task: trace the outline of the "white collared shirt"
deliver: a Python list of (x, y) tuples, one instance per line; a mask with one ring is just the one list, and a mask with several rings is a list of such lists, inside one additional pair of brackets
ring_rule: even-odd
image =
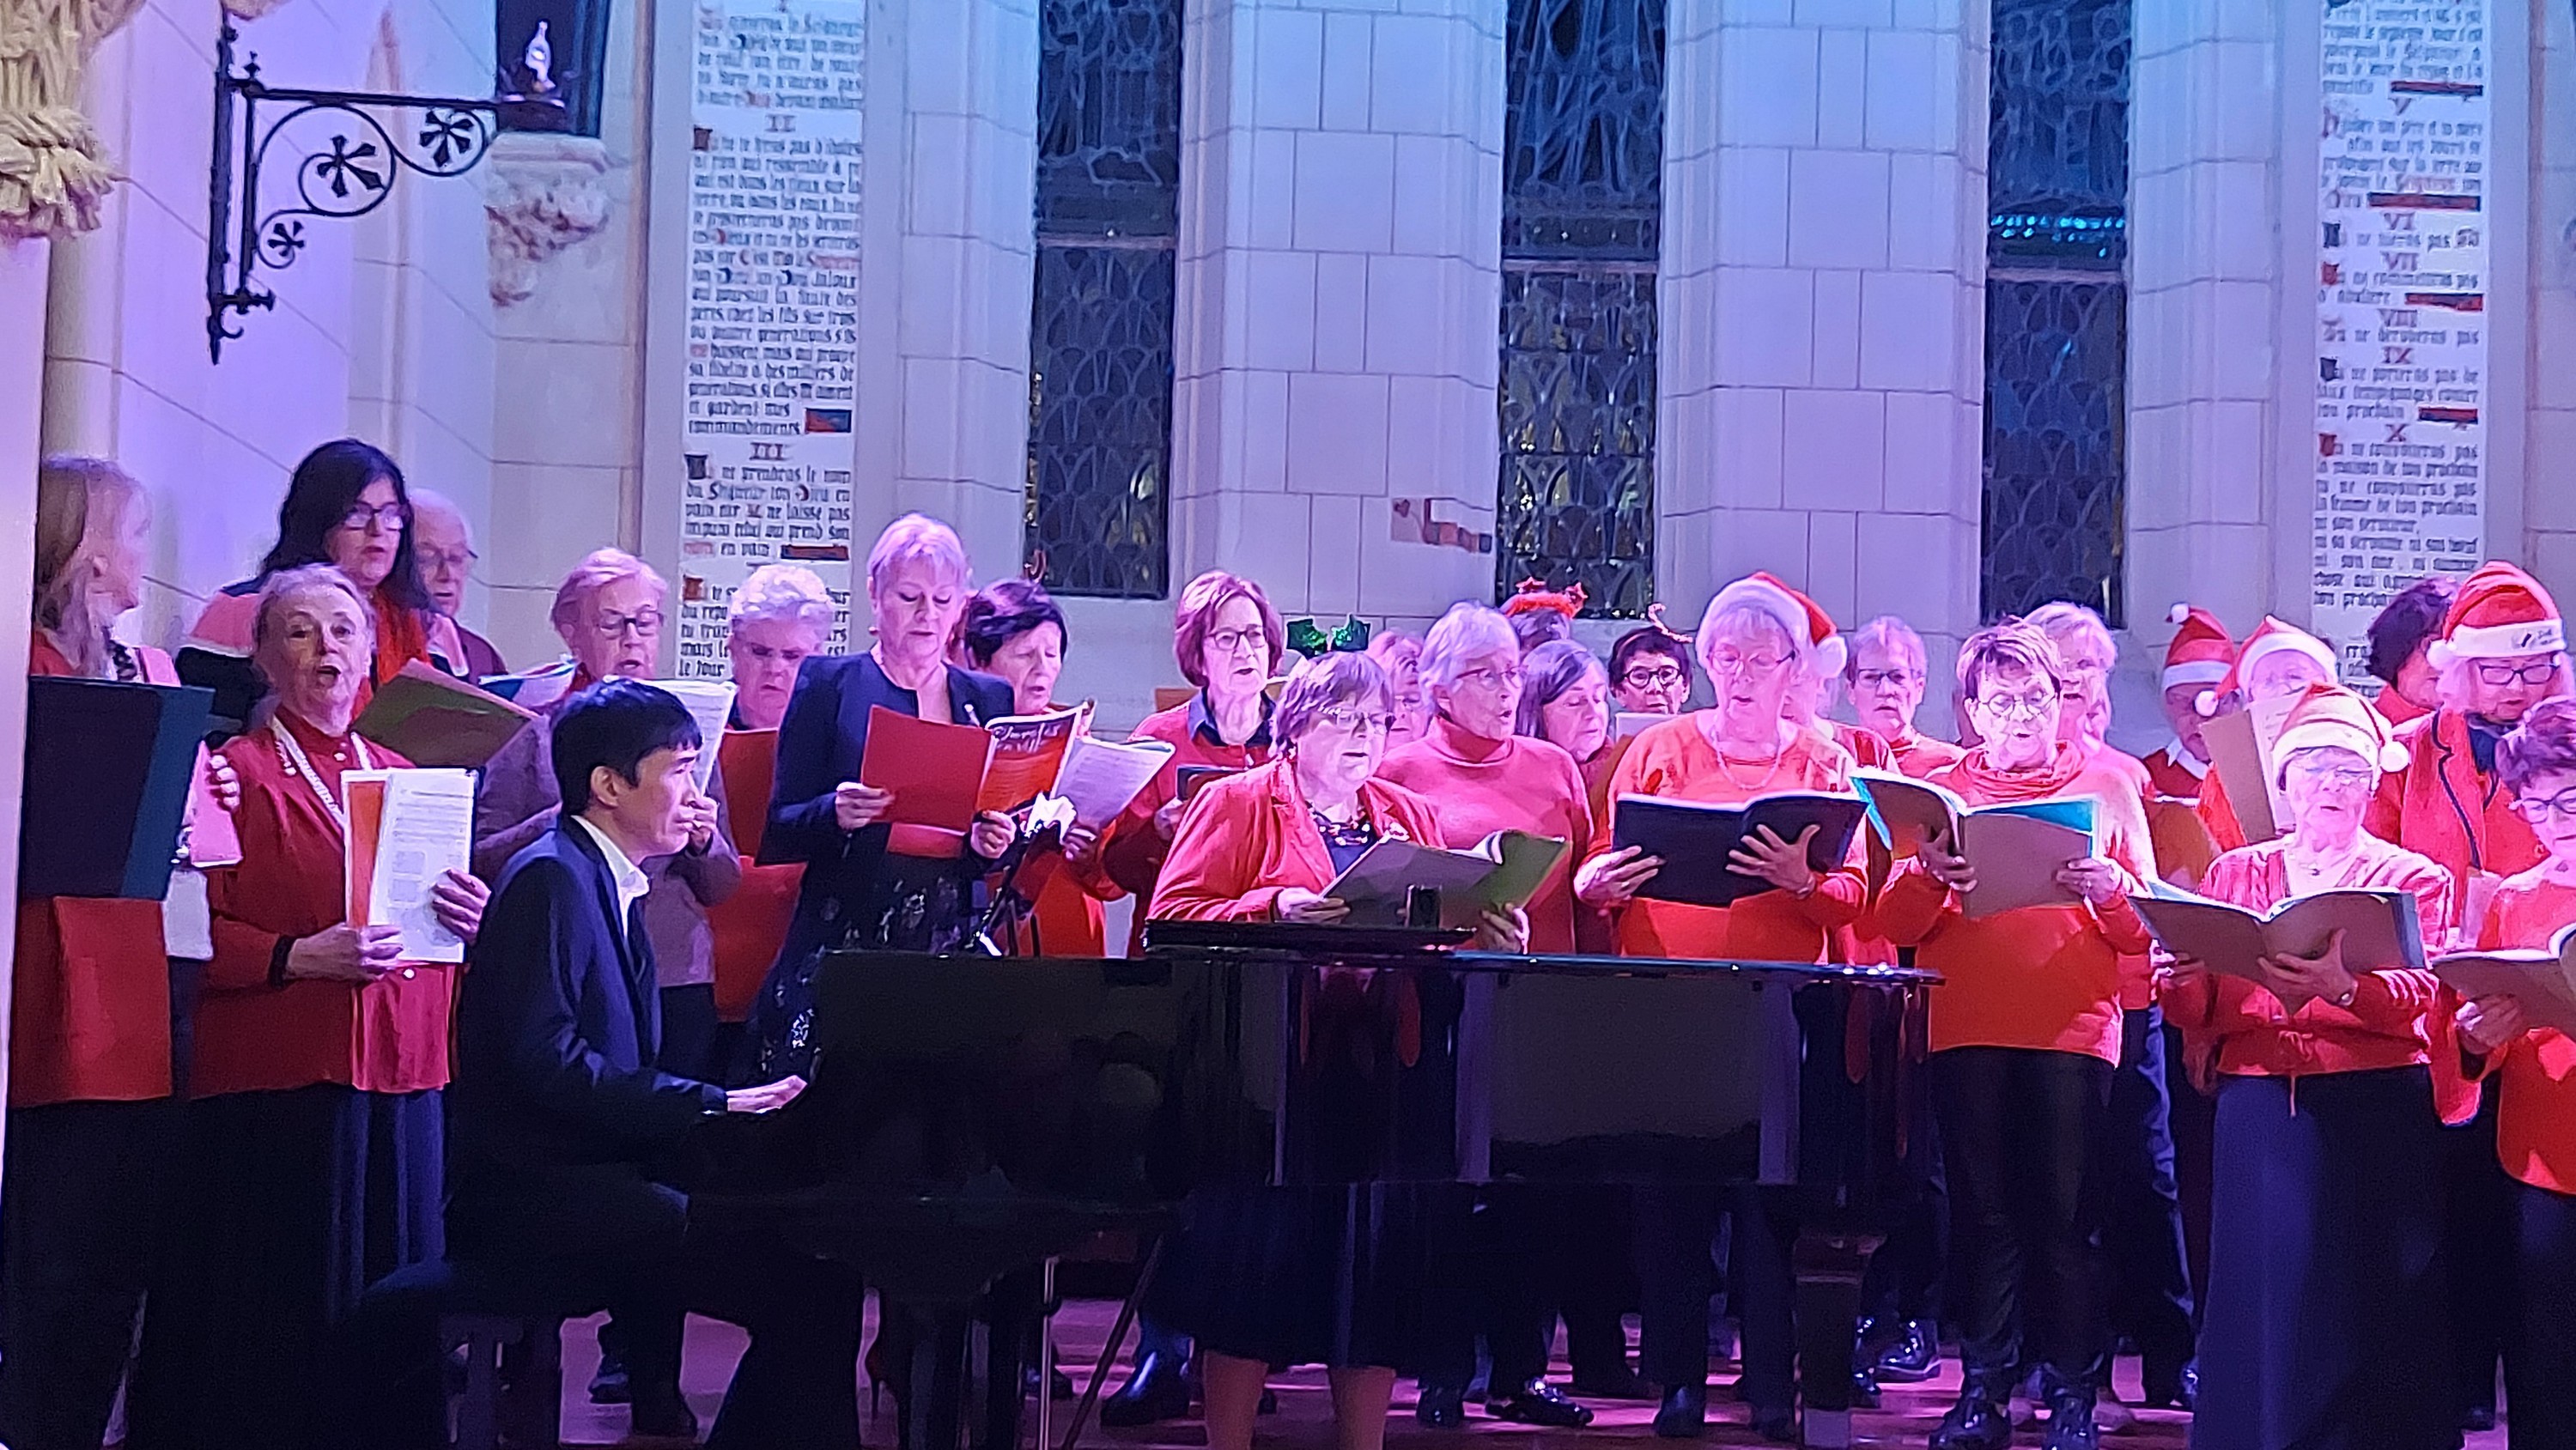
[(2172, 761), (2195, 779), (2205, 781), (2211, 768), (2209, 763), (2198, 758), (2186, 747), (2177, 732), (2165, 748), (2165, 752)]
[(600, 848), (611, 870), (618, 897), (618, 916), (616, 924), (622, 937), (627, 931), (636, 903), (649, 893), (652, 884), (645, 872), (631, 860), (608, 834), (582, 816), (577, 815), (572, 818)]

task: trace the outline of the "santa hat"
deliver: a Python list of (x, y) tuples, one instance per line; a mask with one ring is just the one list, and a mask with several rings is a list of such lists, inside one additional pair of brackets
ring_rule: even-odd
[(2209, 685), (2224, 681), (2236, 660), (2237, 648), (2221, 622), (2208, 610), (2178, 602), (2167, 617), (2178, 629), (2167, 649), (2161, 684), (2166, 689), (2188, 684)]
[(1740, 604), (1750, 606), (1778, 620), (1802, 652), (1812, 658), (1818, 674), (1827, 677), (1842, 674), (1847, 658), (1847, 646), (1829, 616), (1811, 599), (1767, 572), (1757, 571), (1722, 588), (1712, 600), (1704, 616), (1699, 638), (1709, 637), (1709, 625), (1718, 615)]
[(2461, 661), (2558, 652), (2566, 648), (2565, 626), (2556, 605), (2545, 588), (2523, 570), (2509, 563), (2487, 562), (2470, 575), (2451, 602), (2440, 639), (2429, 645), (2427, 660), (2436, 670), (2444, 670)]
[(2315, 660), (2332, 679), (2339, 671), (2335, 652), (2321, 640), (2274, 617), (2267, 615), (2239, 650), (2236, 659), (2216, 690), (2201, 693), (2195, 704), (2202, 716), (2215, 715), (2219, 700), (2244, 688), (2259, 661), (2275, 652), (2294, 651)]
[(2392, 738), (2387, 722), (2358, 695), (2337, 685), (2312, 683), (2292, 705), (2271, 753), (2275, 762), (2285, 762), (2298, 751), (2321, 746), (2346, 749), (2383, 772), (2401, 771), (2408, 764), (2408, 748)]

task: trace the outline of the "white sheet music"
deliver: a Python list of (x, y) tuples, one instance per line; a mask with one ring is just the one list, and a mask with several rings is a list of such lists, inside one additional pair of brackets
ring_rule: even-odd
[(369, 904), (369, 922), (400, 927), (404, 960), (429, 963), (463, 963), (466, 945), (439, 921), (433, 909), (432, 888), (445, 872), (469, 870), (474, 800), (472, 773), (463, 770), (406, 769), (387, 772), (384, 809)]
[(699, 727), (701, 746), (695, 765), (696, 788), (702, 796), (710, 791), (723, 737), (730, 720), (737, 690), (730, 681), (698, 680), (653, 680), (652, 685), (675, 696), (687, 707)]

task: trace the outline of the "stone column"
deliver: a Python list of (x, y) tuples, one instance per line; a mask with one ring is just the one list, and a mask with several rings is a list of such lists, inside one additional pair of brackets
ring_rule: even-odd
[(2284, 416), (2274, 395), (2280, 370), (2317, 366), (2282, 328), (2287, 255), (2285, 196), (2300, 198), (2298, 242), (2313, 254), (2314, 174), (2289, 175), (2281, 149), (2279, 6), (2139, 3), (2134, 9), (2131, 118), (2128, 531), (2131, 620), (2157, 642), (2170, 632), (2159, 622), (2177, 599), (2212, 608), (2240, 632), (2276, 606), (2305, 613), (2307, 579), (2276, 579), (2274, 530), (2288, 530), (2306, 548), (2306, 464), (2290, 469), (2282, 430), (2296, 431), (2301, 449), (2314, 447), (2304, 420)]
[(1457, 599), (1491, 598), (1497, 445), (1504, 0), (1418, 0), (1399, 13), (1381, 0), (1191, 0), (1185, 19), (1182, 204), (1176, 306), (1173, 579), (1219, 565), (1261, 580), (1283, 612), (1361, 613), (1418, 625)]
[[(0, 598), (31, 599), (37, 461), (44, 371), (44, 333), (50, 244), (44, 238), (0, 242)], [(25, 746), (26, 692), (12, 687), (0, 701), (0, 879), (16, 880)], [(0, 630), (0, 680), (23, 681), (28, 667), (28, 635)], [(0, 945), (0, 1075), (7, 1073), (7, 1018), (14, 941)]]
[(1846, 625), (1886, 611), (1906, 616), (1929, 640), (1937, 672), (1978, 613), (1988, 4), (1982, 0), (1672, 0), (1669, 21), (1663, 251), (1660, 264), (1662, 405), (1658, 466), (1658, 589), (1685, 628), (1721, 583), (1758, 567), (1786, 574)]

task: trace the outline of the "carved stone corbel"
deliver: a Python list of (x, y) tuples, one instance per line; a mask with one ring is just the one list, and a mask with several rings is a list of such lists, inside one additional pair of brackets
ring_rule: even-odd
[(490, 294), (496, 306), (507, 307), (527, 299), (536, 289), (538, 270), (543, 262), (602, 230), (614, 206), (604, 181), (610, 163), (604, 143), (594, 138), (541, 132), (505, 132), (497, 139), (489, 163), (492, 178), (486, 201), (490, 257)]
[(81, 73), (91, 53), (139, 8), (142, 0), (0, 0), (0, 240), (12, 241), (39, 236), (66, 238), (97, 227), (104, 201), (120, 177), (106, 159), (101, 141), (79, 105)]

